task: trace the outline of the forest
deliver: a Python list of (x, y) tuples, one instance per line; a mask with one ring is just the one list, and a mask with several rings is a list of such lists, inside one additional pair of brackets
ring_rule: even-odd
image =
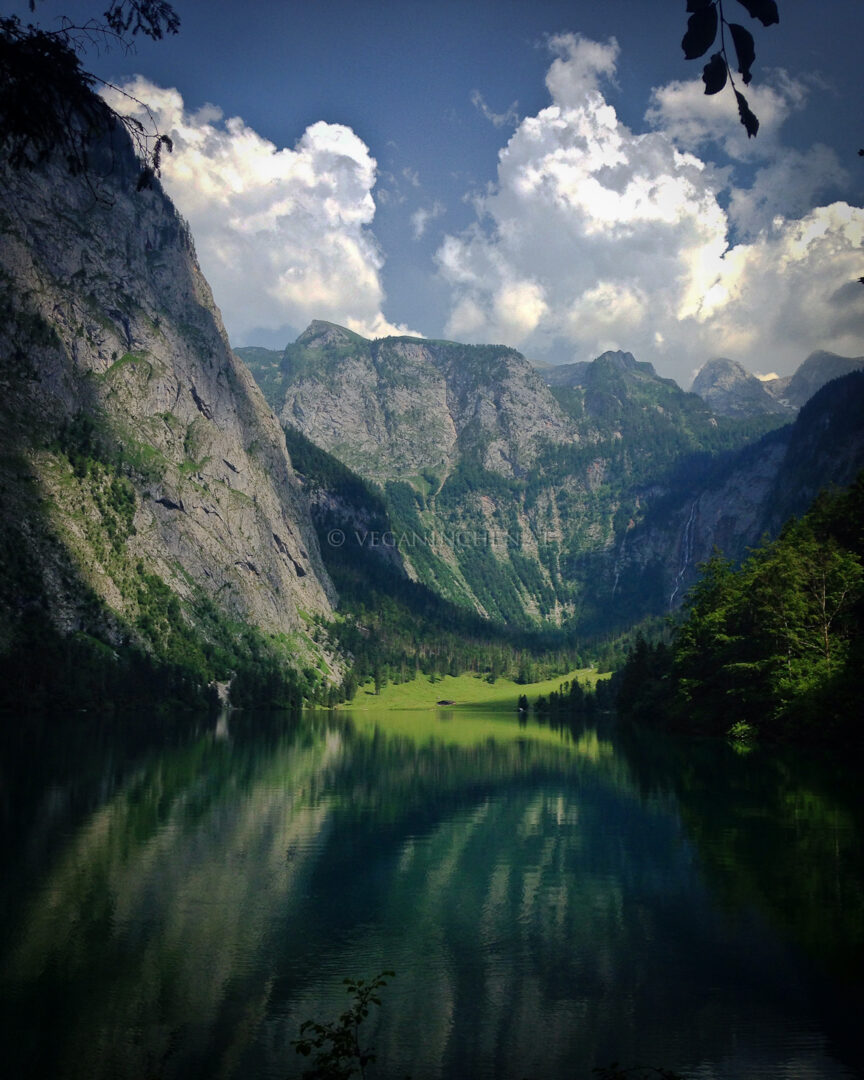
[(777, 539), (758, 546), (738, 569), (719, 554), (710, 560), (687, 599), (681, 619), (672, 629), (670, 639), (651, 643), (640, 637), (617, 677), (619, 713), (624, 717), (693, 732), (730, 735), (738, 740), (760, 737), (862, 744), (860, 678), (864, 663), (864, 473), (846, 491), (824, 492), (803, 517), (789, 521)]

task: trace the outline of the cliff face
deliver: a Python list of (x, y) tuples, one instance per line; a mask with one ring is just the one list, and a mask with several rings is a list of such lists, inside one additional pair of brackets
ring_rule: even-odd
[(775, 391), (771, 383), (766, 384), (767, 388), (786, 404), (793, 408), (801, 408), (827, 383), (864, 367), (864, 357), (845, 357), (826, 351), (818, 351), (811, 354), (787, 380)]
[(448, 471), (464, 452), (474, 452), (483, 468), (507, 476), (517, 475), (532, 465), (539, 440), (570, 441), (580, 438), (575, 427), (559, 409), (533, 366), (514, 350), (495, 346), (469, 346), (407, 338), (388, 338), (371, 342), (332, 324), (316, 321), (283, 353), (284, 382), (281, 400), (275, 403), (282, 422), (300, 429), (308, 438), (369, 478), (384, 481), (428, 470)]
[(283, 433), (246, 368), (232, 354), (209, 289), (200, 272), (187, 228), (161, 189), (135, 191), (139, 168), (126, 139), (118, 132), (92, 149), (90, 173), (71, 177), (62, 162), (50, 161), (35, 170), (0, 170), (0, 361), (0, 420), (4, 547), (18, 550), (19, 572), (5, 574), (0, 597), (7, 639), (27, 605), (41, 604), (58, 630), (107, 634), (112, 642), (139, 636), (141, 581), (162, 579), (194, 624), (201, 600), (226, 618), (277, 635), (294, 635), (304, 627), (298, 611), (326, 615), (335, 597), (321, 562), (315, 534), (285, 447)]
[(653, 574), (662, 582), (668, 607), (675, 607), (698, 576), (698, 568), (717, 550), (733, 560), (740, 560), (766, 536), (775, 537), (789, 518), (802, 515), (822, 489), (847, 487), (864, 466), (864, 372), (855, 372), (826, 385), (806, 404), (793, 423), (771, 433), (724, 462), (700, 482), (673, 493), (624, 538), (614, 563), (617, 576), (636, 577)]
[(382, 488), (405, 571), (451, 598), (493, 618), (514, 622), (564, 622), (573, 617), (593, 626), (605, 622), (612, 589), (619, 589), (624, 621), (628, 603), (640, 614), (657, 605), (655, 584), (615, 578), (614, 568), (622, 540), (676, 481), (663, 478), (679, 455), (742, 442), (746, 435), (721, 431), (706, 404), (625, 353), (607, 353), (592, 362), (540, 372), (513, 349), (401, 338), (368, 341), (333, 324), (317, 322), (280, 354), (241, 348), (283, 423)]
[(410, 338), (368, 340), (333, 324), (315, 321), (278, 359), (278, 376), (259, 350), (238, 350), (264, 377), (272, 405), (287, 428), (294, 428), (362, 476), (382, 486), (400, 536), (407, 538), (400, 550), (405, 572), (487, 616), (514, 621), (563, 618), (568, 602), (552, 580), (556, 570), (538, 555), (537, 537), (559, 527), (557, 509), (547, 483), (529, 508), (522, 492), (545, 446), (565, 444), (576, 447), (597, 437), (585, 425), (581, 428), (561, 410), (539, 373), (521, 354), (501, 346), (472, 346)]

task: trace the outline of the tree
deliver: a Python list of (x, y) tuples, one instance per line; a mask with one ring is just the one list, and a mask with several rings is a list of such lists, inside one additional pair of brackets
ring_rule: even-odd
[(635, 719), (665, 719), (677, 726), (721, 733), (742, 722), (755, 731), (787, 737), (862, 738), (856, 722), (861, 704), (860, 674), (864, 650), (864, 472), (846, 493), (822, 495), (800, 521), (789, 522), (778, 538), (755, 549), (739, 569), (717, 556), (709, 562), (687, 599), (683, 621), (675, 629), (668, 658), (638, 639), (617, 680), (620, 712)]
[[(162, 151), (172, 149), (171, 138), (158, 132), (152, 117), (149, 131), (139, 120), (115, 112), (94, 91), (97, 85), (111, 85), (82, 66), (82, 57), (91, 46), (131, 48), (138, 33), (155, 40), (178, 33), (180, 21), (172, 6), (163, 0), (112, 0), (101, 20), (93, 19), (79, 25), (64, 17), (57, 30), (46, 30), (37, 23), (24, 24), (17, 16), (0, 17), (0, 151), (13, 168), (30, 167), (57, 151), (65, 157), (68, 169), (74, 174), (85, 173), (89, 165), (88, 148), (100, 137), (121, 126), (129, 133), (142, 167), (138, 183), (139, 191), (159, 175)], [(37, 0), (28, 0), (31, 13), (35, 11)]]
[[(682, 40), (682, 47), (686, 59), (696, 59), (705, 55), (719, 37), (720, 47), (705, 64), (702, 75), (706, 94), (717, 94), (729, 83), (735, 95), (740, 119), (750, 138), (758, 133), (759, 121), (750, 109), (746, 97), (736, 88), (727, 48), (727, 33), (731, 38), (738, 64), (738, 72), (745, 87), (751, 82), (753, 65), (756, 59), (754, 36), (741, 24), (728, 22), (725, 17), (722, 0), (687, 0), (687, 11), (690, 15), (686, 32)], [(776, 0), (738, 0), (752, 18), (757, 19), (766, 27), (779, 23), (779, 14)]]

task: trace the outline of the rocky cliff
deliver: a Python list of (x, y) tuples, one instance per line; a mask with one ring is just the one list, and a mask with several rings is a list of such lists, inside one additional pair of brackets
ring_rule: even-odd
[(821, 490), (847, 487), (864, 467), (864, 372), (856, 372), (825, 385), (801, 410), (794, 422), (772, 432), (737, 453), (718, 459), (706, 474), (669, 491), (622, 540), (611, 571), (607, 567), (597, 581), (601, 590), (610, 586), (616, 606), (627, 597), (614, 596), (617, 580), (652, 576), (662, 588), (666, 607), (675, 608), (698, 575), (698, 568), (717, 551), (738, 562), (765, 537), (776, 537), (788, 519), (802, 515)]
[(405, 572), (488, 617), (517, 623), (576, 622), (583, 626), (605, 625), (615, 596), (621, 621), (666, 607), (679, 568), (664, 563), (659, 580), (638, 563), (621, 563), (619, 556), (627, 536), (657, 506), (706, 473), (717, 452), (734, 450), (779, 420), (716, 419), (707, 404), (623, 351), (606, 353), (592, 362), (539, 372), (513, 349), (401, 338), (369, 341), (332, 324), (316, 322), (282, 353), (241, 349), (288, 431), (296, 431), (381, 488)]
[(800, 409), (827, 383), (864, 367), (864, 357), (845, 357), (826, 351), (818, 351), (811, 354), (789, 378), (764, 383), (770, 393), (791, 408)]
[(334, 324), (314, 322), (283, 355), (284, 393), (278, 412), (283, 423), (300, 428), (306, 436), (370, 478), (382, 481), (430, 470), (449, 471), (462, 454), (473, 451), (484, 468), (507, 477), (520, 474), (531, 464), (542, 439), (558, 442), (579, 440), (577, 429), (553, 402), (538, 372), (516, 350), (493, 346), (470, 346), (408, 338), (387, 338), (370, 342)]
[(22, 618), (36, 606), (61, 633), (83, 632), (116, 646), (131, 639), (156, 649), (160, 631), (152, 597), (162, 596), (175, 617), (206, 640), (216, 623), (256, 629), (282, 646), (287, 661), (327, 668), (305, 633), (304, 617), (329, 614), (335, 595), (320, 560), (317, 539), (285, 447), (283, 433), (246, 368), (231, 352), (209, 288), (200, 273), (189, 231), (160, 187), (136, 191), (140, 167), (123, 132), (115, 131), (90, 148), (90, 169), (71, 176), (63, 160), (49, 160), (35, 169), (0, 169), (0, 412), (4, 569), (1, 591), (2, 646), (12, 642)]

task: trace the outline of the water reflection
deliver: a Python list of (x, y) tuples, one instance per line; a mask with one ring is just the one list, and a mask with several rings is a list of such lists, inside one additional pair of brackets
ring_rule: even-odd
[(757, 752), (742, 759), (718, 743), (667, 740), (637, 732), (559, 731), (495, 715), (358, 714), (354, 717), (318, 713), (298, 718), (232, 717), (205, 731), (157, 726), (17, 734), (4, 745), (2, 988), (10, 1075), (25, 1077), (282, 1077), (303, 1071), (289, 1044), (303, 1018), (334, 1016), (344, 1004), (341, 978), (396, 968), (373, 1039), (379, 1051), (378, 1077), (588, 1077), (594, 1064), (648, 1061), (706, 1077), (839, 1077), (855, 1075), (853, 1024), (861, 988), (860, 965), (842, 961), (862, 945), (862, 882), (856, 797), (809, 765)]

